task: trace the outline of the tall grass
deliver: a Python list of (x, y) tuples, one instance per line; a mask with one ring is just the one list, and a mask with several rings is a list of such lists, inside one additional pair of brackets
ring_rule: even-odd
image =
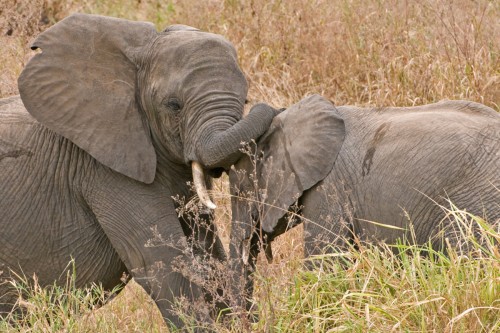
[[(432, 249), (430, 245), (379, 244), (375, 245), (361, 243), (345, 252), (308, 258), (314, 270), (303, 270), (304, 261), (290, 250), (289, 239), (278, 239), (278, 260), (269, 265), (260, 258), (256, 275), (256, 313), (259, 320), (254, 323), (249, 323), (246, 313), (236, 313), (223, 323), (208, 325), (198, 322), (188, 313), (183, 314), (187, 322), (212, 329), (218, 332), (471, 332), (498, 332), (500, 328), (500, 230), (492, 228), (481, 219), (455, 207), (447, 209), (456, 222), (466, 231), (472, 223), (480, 227), (480, 234), (463, 234), (472, 245), (467, 256), (450, 247), (446, 255)], [(0, 322), (1, 332), (36, 332), (59, 331), (84, 332), (160, 332), (167, 331), (157, 310), (150, 299), (134, 284), (108, 304), (96, 311), (96, 303), (104, 303), (110, 297), (96, 285), (84, 290), (74, 288), (75, 271), (71, 270), (65, 286), (45, 288), (30, 284), (25, 279), (15, 285), (20, 294), (21, 305), (25, 311), (25, 318), (11, 325), (6, 321)]]
[[(269, 312), (273, 312), (274, 321), (260, 321), (261, 329), (291, 332), (409, 332), (496, 332), (500, 327), (500, 285), (499, 256), (482, 255), (474, 260), (458, 255), (452, 250), (449, 257), (434, 251), (425, 246), (421, 248), (415, 246), (409, 247), (399, 246), (400, 255), (394, 255), (393, 248), (374, 246), (362, 246), (359, 251), (351, 251), (347, 254), (354, 263), (347, 268), (325, 256), (313, 259), (318, 268), (312, 271), (300, 271), (289, 278), (287, 292), (274, 290), (274, 301), (266, 304)], [(263, 279), (262, 283), (267, 284), (276, 282)]]
[(72, 12), (76, 11), (153, 21), (160, 29), (171, 23), (182, 23), (225, 35), (238, 49), (241, 64), (251, 84), (250, 97), (251, 101), (264, 100), (279, 106), (291, 105), (310, 92), (323, 94), (338, 104), (377, 105), (381, 106), (422, 104), (443, 99), (468, 99), (480, 102), (499, 110), (500, 90), (500, 4), (496, 1), (481, 0), (477, 1), (461, 0), (451, 1), (437, 0), (402, 1), (392, 0), (367, 1), (355, 0), (281, 0), (169, 1), (147, 0), (103, 0), (68, 1), (56, 0), (0, 0), (1, 17), (0, 32), (3, 47), (0, 60), (4, 66), (1, 75), (0, 97), (16, 93), (15, 79), (32, 52), (26, 47), (37, 33)]
[[(275, 319), (269, 327), (269, 321), (260, 321), (261, 329), (268, 331), (305, 332), (480, 332), (497, 332), (500, 328), (500, 254), (498, 246), (500, 239), (500, 230), (492, 228), (483, 220), (451, 205), (447, 210), (453, 221), (464, 230), (471, 230), (471, 224), (482, 229), (479, 233), (464, 232), (462, 239), (471, 244), (466, 255), (449, 246), (446, 255), (436, 251), (428, 244), (421, 246), (397, 244), (393, 245), (381, 244), (374, 245), (357, 243), (357, 249), (351, 249), (345, 253), (313, 257), (312, 261), (316, 269), (307, 272), (299, 268), (295, 274), (288, 274), (288, 292), (274, 290), (273, 302), (264, 303)], [(268, 293), (267, 287), (275, 285), (273, 273), (260, 278), (261, 292)]]
[[(281, 0), (209, 0), (205, 1), (187, 0), (0, 0), (0, 97), (17, 94), (17, 77), (32, 54), (28, 46), (37, 34), (74, 11), (153, 21), (160, 30), (171, 23), (183, 23), (226, 36), (237, 47), (240, 63), (250, 84), (249, 104), (265, 101), (278, 107), (290, 105), (309, 93), (323, 94), (337, 104), (352, 104), (368, 106), (415, 105), (446, 99), (467, 99), (483, 103), (500, 111), (500, 1), (390, 0)], [(448, 257), (425, 247), (401, 247), (397, 256), (391, 248), (364, 245), (341, 256), (352, 263), (346, 270), (330, 257), (313, 258), (317, 270), (302, 271), (301, 231), (298, 227), (274, 242), (275, 263), (271, 264), (258, 260), (256, 299), (260, 321), (251, 325), (244, 315), (234, 314), (231, 326), (216, 325), (216, 330), (222, 332), (257, 331), (278, 332), (494, 332), (500, 330), (500, 255), (495, 247), (478, 247), (473, 259), (461, 256), (450, 250)], [(152, 301), (132, 282), (109, 304), (96, 310), (95, 301), (105, 301), (108, 297), (96, 286), (84, 291), (71, 287), (72, 272), (65, 287), (44, 289), (25, 283), (16, 285), (23, 296), (29, 318), (16, 324), (0, 321), (0, 332), (58, 331), (85, 332), (161, 332), (168, 331)], [(227, 191), (227, 178), (214, 185), (219, 208), (215, 216), (220, 234), (227, 244), (230, 220), (230, 206)], [(475, 218), (454, 207), (450, 216), (458, 222)], [(489, 239), (499, 240), (498, 230), (484, 229)], [(432, 255), (421, 256), (422, 251)]]

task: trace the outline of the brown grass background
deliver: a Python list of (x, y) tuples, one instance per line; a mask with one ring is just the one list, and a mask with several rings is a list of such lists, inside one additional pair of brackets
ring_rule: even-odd
[(223, 35), (233, 43), (239, 52), (240, 63), (250, 83), (250, 100), (263, 100), (278, 106), (287, 106), (309, 93), (321, 93), (337, 104), (375, 105), (379, 106), (423, 104), (443, 99), (466, 99), (481, 102), (498, 110), (500, 94), (500, 3), (496, 1), (478, 0), (435, 1), (359, 0), (300, 0), (279, 1), (249, 0), (204, 1), (114, 0), (0, 0), (1, 76), (0, 97), (17, 93), (16, 78), (32, 53), (27, 46), (36, 35), (55, 22), (76, 11), (122, 17), (128, 19), (153, 21), (160, 30), (171, 23), (183, 23)]
[[(366, 106), (400, 106), (419, 105), (445, 99), (465, 99), (480, 102), (500, 111), (500, 1), (472, 0), (368, 0), (288, 0), (224, 0), (175, 0), (169, 1), (146, 0), (0, 0), (0, 98), (17, 94), (17, 77), (32, 54), (29, 43), (43, 30), (73, 12), (93, 13), (154, 22), (159, 30), (170, 24), (181, 23), (223, 35), (233, 43), (238, 51), (240, 64), (250, 84), (249, 105), (263, 100), (277, 107), (285, 107), (312, 93), (322, 94), (338, 105), (351, 104)], [(73, 331), (125, 332), (158, 332), (166, 329), (155, 307), (139, 288), (132, 285), (113, 302), (99, 310), (97, 314), (82, 318), (83, 325)], [(289, 274), (293, 268), (286, 264), (289, 258), (300, 254), (300, 229), (276, 243), (274, 248), (277, 259), (273, 265), (261, 263), (260, 269), (264, 274)], [(223, 239), (227, 240), (230, 211), (226, 180), (222, 179), (216, 185), (219, 209), (218, 222)]]

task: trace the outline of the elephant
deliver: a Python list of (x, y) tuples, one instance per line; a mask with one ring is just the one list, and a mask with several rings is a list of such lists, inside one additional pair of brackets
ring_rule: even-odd
[[(25, 66), (18, 79), (19, 95), (0, 99), (0, 313), (12, 312), (16, 300), (7, 282), (16, 275), (35, 276), (42, 287), (58, 282), (68, 263), (73, 260), (77, 269), (76, 287), (99, 283), (108, 290), (122, 283), (122, 274), (130, 275), (153, 298), (166, 322), (178, 327), (185, 325), (173, 309), (173, 302), (182, 295), (193, 302), (199, 298), (209, 301), (206, 288), (176, 269), (174, 260), (189, 261), (188, 246), (208, 263), (212, 259), (223, 263), (227, 257), (212, 221), (213, 203), (207, 193), (211, 177), (218, 177), (241, 156), (240, 143), (255, 139), (265, 132), (279, 111), (263, 103), (254, 105), (247, 116), (243, 117), (248, 87), (246, 79), (238, 64), (236, 49), (222, 36), (183, 25), (172, 25), (159, 33), (151, 23), (87, 14), (72, 14), (39, 35), (32, 44), (32, 50), (40, 49)], [(176, 198), (196, 198), (191, 187), (193, 183), (201, 203), (207, 208), (199, 208), (205, 225), (178, 213), (179, 203)], [(205, 304), (210, 310), (214, 304)]]
[(394, 244), (400, 241), (422, 244), (432, 241), (432, 247), (443, 248), (442, 240), (448, 238), (452, 245), (459, 246), (456, 231), (442, 208), (450, 200), (455, 205), (492, 222), (500, 220), (500, 114), (485, 105), (467, 101), (443, 101), (428, 105), (408, 107), (364, 108), (352, 106), (338, 106), (318, 95), (312, 95), (293, 105), (276, 117), (267, 131), (232, 168), (229, 174), (232, 214), (229, 263), (233, 276), (232, 282), (235, 306), (250, 308), (251, 303), (243, 301), (252, 295), (253, 283), (250, 277), (255, 267), (255, 260), (262, 247), (268, 259), (272, 259), (270, 242), (279, 235), (303, 221), (304, 229), (304, 257), (327, 252), (345, 251), (354, 240), (371, 243), (383, 242)]

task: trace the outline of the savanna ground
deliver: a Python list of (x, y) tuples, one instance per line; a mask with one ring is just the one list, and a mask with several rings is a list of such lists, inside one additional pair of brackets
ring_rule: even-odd
[[(292, 104), (311, 93), (320, 93), (339, 105), (352, 104), (363, 106), (400, 106), (419, 105), (445, 99), (464, 99), (481, 102), (500, 112), (500, 1), (370, 0), (288, 0), (164, 1), (150, 0), (0, 0), (0, 97), (17, 94), (17, 77), (32, 54), (28, 46), (36, 35), (57, 21), (74, 12), (92, 13), (154, 22), (159, 30), (172, 23), (181, 23), (224, 35), (237, 49), (241, 66), (250, 84), (249, 105), (262, 100), (280, 108)], [(256, 331), (265, 332), (500, 332), (500, 254), (495, 246), (478, 246), (478, 255), (473, 259), (451, 253), (448, 257), (436, 252), (429, 256), (415, 255), (421, 250), (410, 246), (398, 259), (388, 248), (364, 246), (347, 254), (353, 263), (346, 269), (318, 258), (322, 268), (308, 272), (301, 269), (301, 229), (290, 232), (274, 243), (275, 259), (273, 265), (259, 259), (255, 299), (260, 320), (252, 325), (242, 316), (236, 316), (230, 326), (217, 325), (215, 329), (222, 332)], [(28, 320), (15, 326), (0, 322), (0, 331), (15, 332), (69, 331), (76, 332), (168, 332), (157, 309), (145, 293), (132, 283), (111, 302), (93, 312), (89, 298), (102, 297), (96, 287), (91, 293), (71, 289), (71, 274), (67, 287), (52, 292), (52, 299), (70, 293), (69, 302), (49, 303), (47, 292), (36, 288), (24, 302), (29, 311)], [(226, 245), (230, 226), (230, 209), (227, 179), (216, 181), (214, 195), (218, 204), (217, 223)], [(450, 206), (449, 217), (457, 221), (478, 223), (489, 238), (500, 240), (500, 234), (478, 218)]]

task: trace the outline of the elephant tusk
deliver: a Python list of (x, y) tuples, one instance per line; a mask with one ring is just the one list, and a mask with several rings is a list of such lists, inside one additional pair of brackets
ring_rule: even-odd
[(205, 178), (203, 168), (199, 162), (193, 161), (191, 164), (192, 167), (193, 181), (195, 188), (197, 194), (201, 203), (210, 209), (214, 209), (217, 207), (211, 200), (208, 194), (206, 187)]

